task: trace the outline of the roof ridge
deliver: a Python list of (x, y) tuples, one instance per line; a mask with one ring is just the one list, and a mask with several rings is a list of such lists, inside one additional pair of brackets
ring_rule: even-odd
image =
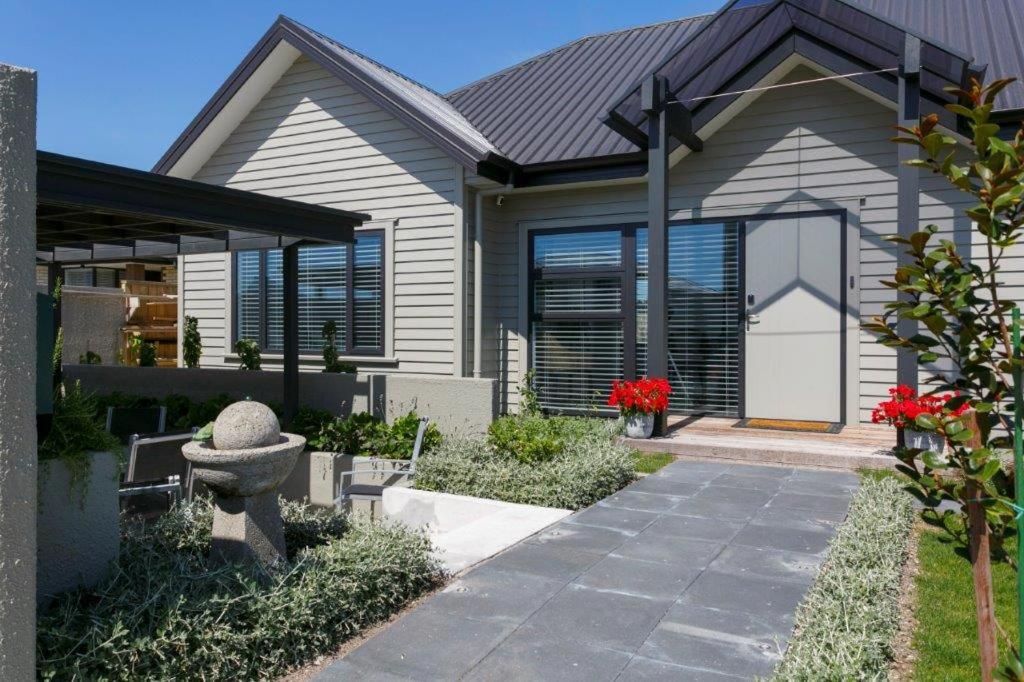
[(714, 13), (706, 13), (688, 17), (684, 17), (597, 33), (582, 36), (511, 65), (454, 89), (441, 96), (446, 99), (450, 99), (464, 92), (491, 82), (568, 49), (579, 44), (595, 39), (633, 31), (648, 29), (665, 25), (696, 20), (713, 16)]
[(444, 100), (446, 96), (431, 87), (369, 56), (368, 55), (317, 30), (292, 18), (282, 14), (281, 16), (298, 25), (321, 38), (334, 44), (340, 48), (350, 52), (357, 56), (394, 75), (416, 86), (428, 91)]

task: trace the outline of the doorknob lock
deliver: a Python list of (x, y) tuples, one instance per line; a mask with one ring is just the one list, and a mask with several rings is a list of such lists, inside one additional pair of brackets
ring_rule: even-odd
[(747, 313), (745, 317), (748, 331), (752, 325), (760, 324), (760, 320), (758, 315), (754, 313)]

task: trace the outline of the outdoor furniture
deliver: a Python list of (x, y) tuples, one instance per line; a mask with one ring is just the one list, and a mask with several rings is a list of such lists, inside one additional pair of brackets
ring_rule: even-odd
[(182, 446), (192, 440), (197, 429), (169, 434), (159, 433), (142, 435), (134, 434), (130, 436), (127, 470), (119, 493), (124, 511), (146, 515), (163, 512), (174, 502), (193, 499), (193, 479), (191, 465), (182, 454)]
[(112, 407), (107, 409), (106, 430), (124, 443), (129, 443), (132, 436), (136, 434), (157, 434), (165, 432), (166, 407), (162, 406), (148, 407)]
[(369, 467), (354, 468), (341, 473), (341, 492), (335, 500), (335, 505), (339, 506), (346, 501), (353, 500), (381, 501), (386, 485), (351, 483), (346, 486), (345, 481), (346, 477), (351, 477), (354, 482), (354, 477), (360, 474), (373, 474), (377, 473), (406, 478), (411, 477), (415, 474), (416, 462), (420, 453), (425, 432), (429, 423), (429, 419), (421, 416), (411, 458), (403, 468), (387, 469), (378, 468), (378, 463), (387, 462), (392, 463), (396, 460), (385, 460), (378, 458), (371, 459), (368, 463)]

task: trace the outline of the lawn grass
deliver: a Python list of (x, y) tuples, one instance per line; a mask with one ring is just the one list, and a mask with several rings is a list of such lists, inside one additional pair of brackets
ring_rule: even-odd
[[(916, 617), (918, 624), (912, 643), (919, 656), (915, 669), (915, 680), (973, 681), (979, 679), (979, 666), (977, 648), (977, 631), (970, 564), (965, 553), (960, 551), (948, 536), (928, 528), (921, 528), (918, 555), (920, 570), (916, 579), (917, 593)], [(1017, 628), (1015, 586), (1015, 574), (1007, 564), (993, 564), (994, 594), (997, 620), (1015, 640)], [(1000, 642), (1001, 654), (1005, 655), (1006, 647)], [(1012, 545), (1007, 551), (1014, 552)]]
[(651, 474), (657, 471), (675, 460), (674, 456), (668, 453), (656, 452), (634, 452), (632, 456), (637, 473)]

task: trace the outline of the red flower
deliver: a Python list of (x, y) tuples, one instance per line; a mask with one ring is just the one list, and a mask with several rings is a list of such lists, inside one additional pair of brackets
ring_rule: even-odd
[(612, 390), (606, 403), (611, 407), (617, 407), (623, 415), (660, 413), (666, 410), (668, 406), (668, 396), (671, 392), (671, 388), (667, 380), (662, 378), (643, 378), (636, 381), (613, 381)]
[(926, 394), (918, 397), (913, 389), (904, 385), (888, 389), (891, 400), (880, 402), (872, 412), (871, 419), (873, 423), (885, 423), (898, 428), (916, 429), (915, 420), (920, 414), (926, 414), (958, 417), (971, 408), (968, 401), (954, 409), (946, 406), (954, 398), (960, 396), (959, 392), (944, 395)]

